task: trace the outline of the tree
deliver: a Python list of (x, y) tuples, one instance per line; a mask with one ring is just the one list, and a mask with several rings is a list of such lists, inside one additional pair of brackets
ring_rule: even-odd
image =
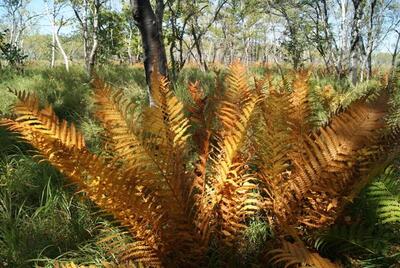
[(199, 64), (201, 65), (206, 72), (208, 70), (207, 63), (203, 57), (202, 46), (202, 41), (203, 37), (207, 32), (214, 22), (216, 21), (219, 14), (224, 5), (229, 1), (223, 0), (217, 2), (215, 9), (206, 23), (202, 28), (201, 26), (200, 19), (202, 8), (198, 10), (198, 12), (194, 14), (191, 19), (190, 27), (190, 31), (193, 42), (193, 45), (196, 49)]
[(188, 27), (190, 18), (194, 15), (193, 5), (188, 1), (175, 0), (177, 1), (167, 1), (167, 31), (167, 40), (169, 47), (169, 55), (171, 63), (171, 77), (175, 80), (178, 74), (185, 64), (188, 58), (189, 52), (185, 51), (185, 42), (184, 38), (187, 33), (187, 27)]
[(6, 60), (10, 66), (14, 68), (19, 71), (22, 71), (23, 62), (27, 57), (18, 46), (6, 41), (6, 36), (9, 32), (10, 31), (6, 30), (2, 32), (0, 32), (0, 59), (2, 58)]
[(94, 68), (96, 61), (99, 44), (99, 29), (100, 31), (99, 17), (103, 6), (107, 0), (91, 0), (93, 1), (85, 0), (70, 0), (72, 8), (81, 28), (84, 46), (84, 55), (86, 70), (89, 76), (93, 75)]
[(400, 21), (398, 17), (398, 12), (396, 15), (396, 9), (397, 9), (395, 1), (391, 0), (368, 0), (366, 6), (366, 15), (364, 25), (365, 30), (364, 31), (366, 36), (363, 47), (365, 48), (365, 52), (363, 54), (363, 58), (362, 65), (363, 69), (361, 73), (361, 80), (363, 80), (365, 75), (366, 79), (370, 79), (372, 76), (372, 56), (373, 52), (377, 47), (387, 36), (390, 31), (395, 28)]
[(217, 21), (221, 11), (224, 6), (228, 1), (224, 0), (220, 1), (192, 1), (170, 0), (166, 2), (167, 44), (169, 47), (169, 54), (171, 62), (171, 74), (173, 79), (175, 79), (179, 72), (190, 58), (194, 58), (204, 71), (208, 69), (206, 56), (203, 51), (204, 47), (203, 40), (215, 22)]
[(130, 5), (128, 4), (129, 5), (124, 4), (123, 7), (121, 17), (122, 15), (122, 21), (124, 28), (126, 48), (126, 52), (128, 57), (128, 62), (131, 64), (139, 60), (139, 57), (141, 53), (141, 46), (140, 37), (138, 33), (138, 29), (135, 24), (135, 22), (132, 15), (132, 11)]
[(400, 29), (398, 30), (396, 30), (395, 33), (397, 34), (397, 38), (396, 38), (394, 50), (392, 54), (391, 67), (390, 79), (393, 80), (395, 75), (396, 66), (396, 62), (399, 50), (400, 40)]
[(39, 14), (31, 14), (27, 7), (31, 0), (0, 0), (0, 7), (5, 10), (5, 18), (9, 26), (9, 43), (13, 45), (20, 45), (21, 39), (23, 33), (29, 25), (31, 21), (39, 16)]
[(121, 63), (123, 60), (123, 51), (125, 44), (124, 26), (123, 15), (114, 10), (103, 9), (99, 17), (100, 23), (100, 28), (98, 34), (99, 38), (98, 57), (99, 62), (106, 62), (110, 60), (115, 56)]
[(311, 30), (308, 34), (307, 39), (315, 48), (318, 52), (322, 59), (324, 63), (326, 70), (334, 70), (339, 77), (342, 74), (341, 63), (337, 64), (337, 58), (340, 62), (340, 57), (337, 57), (340, 53), (336, 40), (334, 36), (330, 20), (331, 16), (329, 12), (329, 7), (331, 3), (326, 0), (321, 1), (314, 1), (306, 2), (306, 6), (309, 7), (305, 10), (308, 14), (308, 16), (311, 26)]
[[(139, 29), (141, 36), (144, 55), (144, 65), (150, 105), (154, 105), (151, 88), (152, 82), (152, 73), (154, 69), (162, 75), (167, 77), (167, 60), (163, 41), (162, 24), (165, 6), (163, 0), (156, 0), (156, 12), (154, 12), (149, 0), (131, 0), (132, 14), (136, 24)], [(155, 68), (153, 64), (156, 64)]]
[(53, 0), (51, 4), (51, 7), (48, 1), (44, 2), (46, 3), (46, 12), (52, 26), (52, 50), (51, 67), (55, 67), (55, 54), (56, 44), (63, 58), (65, 67), (67, 72), (69, 71), (69, 60), (67, 55), (62, 45), (59, 37), (59, 33), (63, 25), (64, 26), (66, 22), (63, 16), (62, 15), (59, 22), (56, 21), (57, 17), (59, 14), (61, 9), (64, 7), (65, 3), (56, 1), (57, 0)]
[(307, 41), (306, 39), (307, 31), (309, 31), (309, 26), (305, 18), (304, 5), (303, 1), (291, 0), (289, 1), (270, 1), (268, 6), (269, 12), (273, 12), (277, 16), (281, 17), (283, 20), (285, 29), (282, 36), (281, 41), (281, 45), (285, 54), (286, 58), (292, 65), (295, 70), (296, 70), (303, 66), (304, 62), (304, 53), (307, 49)]

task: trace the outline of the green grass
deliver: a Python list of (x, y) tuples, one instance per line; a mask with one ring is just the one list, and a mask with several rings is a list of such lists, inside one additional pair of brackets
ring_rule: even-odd
[(0, 165), (1, 174), (0, 185), (0, 260), (12, 267), (32, 267), (32, 260), (45, 256), (49, 258), (55, 258), (66, 251), (76, 249), (77, 245), (90, 238), (96, 229), (98, 218), (92, 216), (94, 210), (89, 202), (82, 202), (79, 197), (73, 193), (73, 189), (64, 186), (64, 178), (53, 168), (47, 164), (35, 162), (30, 156), (21, 151), (16, 154), (2, 155)]

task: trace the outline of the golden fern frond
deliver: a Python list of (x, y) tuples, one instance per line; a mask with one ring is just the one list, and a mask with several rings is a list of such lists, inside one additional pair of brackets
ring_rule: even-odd
[[(126, 226), (137, 239), (145, 241), (151, 250), (137, 247), (137, 256), (139, 260), (147, 261), (152, 260), (151, 264), (160, 263), (159, 258), (158, 246), (162, 243), (159, 236), (155, 231), (163, 215), (158, 201), (153, 193), (144, 191), (144, 187), (139, 184), (134, 171), (126, 170), (122, 167), (106, 163), (99, 157), (90, 153), (84, 148), (79, 148), (82, 143), (77, 142), (73, 144), (69, 142), (76, 132), (76, 128), (65, 126), (57, 132), (52, 132), (42, 126), (57, 126), (58, 118), (52, 115), (49, 120), (55, 121), (44, 124), (43, 119), (35, 124), (30, 116), (25, 117), (21, 116), (15, 120), (3, 120), (2, 124), (12, 131), (18, 132), (21, 136), (35, 147), (43, 158), (47, 160), (75, 183), (82, 190), (101, 208), (112, 214), (121, 224)], [(27, 111), (31, 114), (37, 114), (36, 118), (41, 118), (43, 113), (30, 109), (26, 109), (25, 105), (16, 105), (17, 111)], [(41, 111), (51, 111), (51, 108), (47, 107)], [(33, 105), (27, 107), (37, 107)]]
[(143, 154), (143, 151), (140, 145), (140, 140), (136, 135), (135, 130), (133, 127), (134, 122), (133, 120), (129, 123), (128, 113), (133, 109), (131, 103), (126, 99), (122, 90), (114, 90), (98, 78), (96, 78), (92, 83), (94, 90), (93, 98), (96, 105), (96, 109), (95, 113), (97, 118), (102, 122), (109, 136), (108, 144), (112, 145), (112, 152), (116, 154), (118, 158), (123, 160), (130, 165), (136, 165), (136, 161), (141, 160), (138, 156)]
[[(323, 196), (330, 200), (341, 196), (359, 180), (359, 174), (369, 166), (374, 155), (379, 152), (378, 142), (380, 135), (380, 130), (384, 125), (384, 117), (387, 107), (386, 96), (383, 95), (380, 99), (373, 103), (368, 103), (364, 101), (359, 101), (353, 104), (349, 109), (335, 117), (328, 126), (321, 128), (310, 136), (305, 136), (302, 156), (293, 160), (294, 168), (289, 179), (282, 187), (285, 196), (281, 204), (294, 204), (292, 211), (305, 215), (303, 222), (306, 222), (310, 212), (314, 213), (315, 220), (313, 225), (319, 220), (322, 224), (330, 224), (334, 219), (325, 214), (331, 214), (335, 210), (329, 211), (337, 206), (328, 201), (325, 207), (317, 209), (318, 204), (323, 204)], [(296, 203), (301, 200), (309, 200), (308, 205), (299, 210)], [(303, 220), (296, 217), (292, 220)], [(309, 210), (304, 214), (304, 209)], [(303, 205), (308, 203), (303, 201)]]
[(197, 155), (197, 160), (195, 164), (194, 174), (189, 193), (189, 200), (194, 203), (196, 203), (191, 198), (201, 198), (205, 190), (207, 164), (211, 150), (211, 146), (212, 138), (214, 141), (215, 128), (218, 128), (217, 112), (221, 106), (221, 102), (226, 99), (222, 79), (220, 79), (220, 73), (217, 72), (215, 91), (206, 96), (198, 82), (189, 84), (188, 90), (193, 100), (193, 105), (188, 105), (189, 117), (193, 130), (192, 139), (195, 147), (195, 152)]
[(231, 171), (226, 180), (224, 187), (219, 194), (221, 195), (218, 205), (218, 214), (219, 218), (217, 218), (218, 225), (217, 226), (217, 234), (226, 245), (232, 247), (234, 243), (239, 241), (237, 236), (241, 235), (246, 228), (245, 220), (259, 212), (261, 205), (261, 199), (257, 189), (256, 179), (254, 175), (248, 173), (247, 167), (236, 163), (231, 167)]
[[(245, 215), (249, 215), (254, 213), (254, 207), (257, 207), (258, 202), (257, 198), (249, 194), (255, 187), (250, 175), (240, 174), (239, 168), (243, 162), (238, 155), (241, 144), (246, 135), (247, 125), (259, 99), (255, 93), (250, 91), (247, 82), (243, 75), (243, 70), (241, 66), (237, 65), (233, 65), (231, 71), (227, 77), (227, 88), (225, 94), (227, 98), (223, 100), (217, 114), (221, 127), (217, 139), (217, 145), (213, 147), (212, 168), (211, 173), (208, 178), (197, 208), (195, 219), (196, 224), (205, 239), (209, 238), (209, 233), (216, 229), (215, 222), (211, 221), (210, 217), (216, 213), (219, 215), (218, 226), (220, 235), (224, 238), (225, 242), (229, 245), (233, 237), (240, 233), (246, 228), (242, 223)], [(248, 200), (248, 204), (256, 204), (253, 206), (245, 205)]]
[(207, 99), (201, 89), (198, 82), (189, 84), (188, 90), (195, 105), (191, 105), (187, 108), (190, 114), (189, 118), (192, 126), (195, 125), (196, 127), (193, 132), (192, 137), (195, 146), (197, 146), (196, 151), (198, 154), (198, 158), (195, 163), (194, 172), (194, 176), (190, 187), (189, 194), (189, 200), (193, 202), (192, 198), (195, 198), (201, 195), (204, 190), (205, 182), (206, 171), (207, 161), (209, 157), (210, 149), (211, 130), (210, 121), (207, 117), (207, 113), (206, 109)]
[[(165, 231), (165, 241), (170, 241), (170, 254), (178, 255), (183, 254), (179, 259), (186, 260), (190, 264), (190, 258), (200, 258), (204, 255), (200, 251), (205, 249), (198, 245), (200, 239), (195, 238), (197, 232), (192, 232), (194, 226), (189, 221), (188, 213), (192, 204), (188, 199), (191, 185), (191, 181), (188, 177), (187, 167), (185, 165), (189, 151), (189, 121), (185, 115), (182, 102), (177, 99), (168, 87), (168, 83), (165, 77), (159, 77), (157, 73), (153, 73), (154, 77), (152, 81), (159, 81), (152, 86), (154, 101), (155, 105), (145, 110), (142, 124), (144, 131), (142, 140), (146, 141), (145, 145), (154, 160), (162, 171), (162, 179), (166, 182), (166, 186), (170, 191), (160, 191), (167, 201), (168, 213), (169, 217), (175, 221), (165, 226), (174, 230), (169, 231)], [(188, 254), (188, 248), (192, 250), (192, 254)]]
[(146, 120), (150, 120), (149, 122), (145, 122), (151, 131), (165, 133), (165, 136), (168, 137), (167, 143), (165, 147), (171, 147), (175, 150), (183, 154), (187, 148), (188, 135), (187, 131), (189, 127), (189, 122), (184, 113), (184, 106), (182, 102), (178, 100), (178, 99), (169, 88), (169, 84), (166, 77), (160, 77), (157, 73), (153, 72), (153, 78), (154, 84), (152, 88), (154, 96), (155, 106), (147, 112)]
[(289, 267), (296, 268), (304, 267), (325, 268), (339, 268), (340, 266), (332, 262), (328, 259), (321, 257), (318, 253), (314, 253), (310, 252), (308, 248), (304, 244), (300, 242), (291, 243), (283, 240), (282, 244), (282, 248), (272, 250), (267, 253), (272, 256), (268, 262), (274, 265), (282, 264), (285, 268)]
[(163, 212), (159, 201), (150, 193), (144, 192), (143, 186), (136, 184), (135, 174), (130, 171), (126, 171), (120, 167), (110, 165), (102, 161), (99, 157), (94, 155), (83, 149), (79, 150), (73, 148), (69, 150), (57, 141), (52, 141), (40, 136), (33, 135), (28, 141), (36, 147), (45, 159), (49, 160), (52, 165), (56, 167), (64, 174), (79, 185), (89, 198), (93, 201), (102, 209), (113, 215), (122, 225), (127, 227), (136, 239), (144, 244), (139, 246), (134, 245), (129, 249), (136, 254), (131, 256), (135, 261), (139, 261), (151, 265), (160, 264), (160, 245), (162, 245), (160, 234), (156, 232), (161, 224), (163, 226)]
[(96, 115), (104, 125), (109, 137), (107, 144), (111, 146), (112, 153), (115, 154), (115, 161), (124, 161), (127, 167), (141, 175), (141, 183), (145, 186), (154, 190), (162, 183), (158, 177), (163, 171), (152, 157), (151, 153), (146, 147), (140, 133), (134, 128), (135, 121), (129, 118), (128, 114), (131, 109), (131, 103), (124, 96), (122, 90), (114, 90), (99, 79), (93, 81), (94, 91), (94, 98), (96, 105)]
[(20, 125), (32, 127), (36, 131), (58, 140), (68, 148), (75, 147), (79, 149), (83, 148), (85, 145), (83, 135), (78, 131), (73, 123), (69, 124), (64, 120), (59, 120), (50, 105), (41, 110), (39, 107), (39, 99), (34, 95), (23, 91), (19, 91), (15, 93), (19, 100), (14, 107), (14, 112), (17, 116), (15, 119)]
[(295, 74), (295, 78), (291, 86), (290, 100), (289, 121), (291, 124), (294, 134), (300, 137), (310, 132), (311, 130), (309, 122), (308, 123), (311, 112), (309, 102), (309, 87), (308, 83), (309, 75), (308, 71), (302, 71)]
[[(147, 267), (145, 266), (141, 263), (133, 262), (129, 262), (121, 264), (109, 263), (103, 262), (102, 265), (102, 267), (107, 268), (143, 268)], [(80, 265), (76, 264), (73, 262), (57, 262), (55, 263), (54, 264), (54, 268), (98, 268), (98, 266), (96, 265)]]
[[(189, 147), (188, 138), (189, 120), (187, 119), (183, 110), (183, 104), (173, 94), (168, 87), (168, 83), (165, 77), (161, 77), (157, 79), (159, 82), (152, 86), (154, 97), (155, 106), (147, 108), (144, 112), (143, 122), (142, 126), (145, 131), (143, 139), (146, 141), (146, 147), (152, 154), (153, 158), (164, 172), (163, 175), (171, 186), (176, 196), (180, 198), (182, 203), (183, 197), (178, 194), (180, 190), (187, 187), (185, 179), (184, 160), (188, 153)], [(152, 81), (157, 81), (155, 77)]]
[(246, 97), (249, 93), (248, 83), (248, 79), (246, 69), (240, 63), (236, 62), (229, 67), (229, 74), (224, 81), (229, 85), (226, 91), (224, 91), (224, 99), (226, 99), (228, 103), (239, 104), (247, 99)]
[[(146, 141), (141, 132), (135, 129), (133, 120), (130, 124), (127, 115), (130, 105), (129, 101), (123, 96), (123, 93), (120, 89), (115, 91), (109, 86), (99, 80), (95, 80), (95, 92), (94, 97), (97, 104), (96, 114), (105, 126), (112, 140), (113, 152), (117, 154), (115, 158), (126, 162), (129, 168), (141, 174), (143, 185), (154, 190), (165, 191), (169, 182), (159, 178), (161, 177), (170, 179), (165, 167), (170, 163), (162, 163), (164, 155), (159, 152), (151, 151), (160, 144), (151, 144), (154, 140), (150, 138), (150, 141)], [(172, 191), (177, 191), (177, 189), (169, 189)], [(160, 135), (160, 139), (165, 138)]]
[[(115, 256), (119, 263), (123, 263), (126, 262), (133, 265), (132, 259), (136, 260), (135, 264), (142, 264), (137, 262), (140, 260), (147, 264), (148, 267), (151, 263), (155, 267), (160, 265), (158, 257), (152, 254), (153, 249), (145, 243), (130, 236), (129, 235), (129, 231), (123, 231), (119, 228), (105, 225), (100, 229), (100, 233), (97, 237), (96, 245), (100, 247), (110, 255)], [(107, 267), (113, 267), (109, 265), (116, 265), (114, 264), (107, 264), (106, 268)], [(147, 255), (142, 253), (148, 251)]]
[[(269, 89), (260, 105), (259, 117), (261, 118), (260, 123), (255, 132), (254, 139), (256, 147), (256, 163), (259, 168), (258, 173), (267, 188), (267, 193), (272, 197), (277, 191), (284, 179), (282, 178), (289, 167), (289, 156), (291, 148), (290, 139), (291, 139), (290, 130), (290, 126), (287, 120), (287, 116), (290, 102), (290, 95), (285, 92), (279, 92), (269, 83)], [(259, 88), (258, 93), (264, 95), (260, 87), (263, 87), (256, 82), (256, 88)]]
[(193, 139), (194, 145), (198, 147), (196, 151), (200, 152), (204, 151), (204, 140), (206, 139), (207, 133), (211, 131), (211, 126), (212, 120), (209, 120), (211, 116), (207, 110), (207, 105), (209, 102), (209, 98), (205, 96), (203, 91), (198, 82), (194, 83), (189, 83), (188, 90), (193, 100), (193, 104), (189, 104), (186, 108), (189, 113), (189, 120), (194, 130), (192, 135)]
[[(152, 114), (145, 122), (144, 131), (137, 131), (127, 121), (126, 111), (129, 105), (122, 95), (121, 91), (114, 91), (103, 83), (97, 83), (95, 94), (95, 99), (98, 104), (97, 115), (106, 126), (113, 140), (114, 152), (118, 154), (117, 159), (125, 160), (130, 171), (136, 173), (136, 183), (140, 183), (146, 189), (155, 192), (160, 199), (160, 205), (165, 209), (164, 216), (165, 222), (161, 232), (164, 244), (165, 255), (176, 254), (189, 248), (198, 249), (192, 245), (197, 243), (190, 230), (191, 228), (186, 216), (185, 188), (188, 183), (184, 163), (184, 159), (187, 148), (187, 130), (189, 126), (188, 121), (184, 116), (182, 104), (168, 91), (166, 80), (162, 79), (157, 83), (160, 89), (153, 88), (156, 93), (154, 98), (156, 106), (151, 108)], [(127, 250), (126, 255), (131, 257), (136, 255), (136, 250)]]

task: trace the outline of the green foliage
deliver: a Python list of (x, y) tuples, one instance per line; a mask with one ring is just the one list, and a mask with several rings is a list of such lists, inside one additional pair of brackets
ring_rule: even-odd
[(354, 224), (350, 225), (339, 225), (335, 226), (327, 232), (317, 238), (314, 245), (316, 249), (332, 258), (339, 257), (344, 261), (357, 260), (361, 267), (396, 267), (399, 263), (400, 260), (398, 252), (396, 253), (395, 249), (399, 247), (398, 240), (398, 231), (393, 233), (393, 230), (380, 226), (367, 226), (360, 224)]
[(0, 59), (3, 59), (7, 61), (10, 66), (20, 71), (23, 67), (24, 61), (27, 57), (28, 56), (23, 53), (22, 49), (11, 43), (5, 41), (6, 34), (8, 33), (8, 30), (4, 30), (6, 31), (0, 32)]
[(311, 122), (316, 126), (326, 125), (329, 121), (332, 115), (337, 113), (342, 110), (346, 109), (353, 102), (364, 97), (372, 97), (376, 94), (376, 89), (379, 88), (380, 82), (374, 79), (362, 82), (354, 86), (350, 84), (347, 79), (339, 79), (329, 75), (313, 75), (310, 80), (311, 89), (310, 94), (310, 100), (312, 108)]
[(339, 223), (326, 232), (320, 235), (315, 241), (314, 245), (318, 250), (331, 257), (351, 258), (357, 260), (362, 267), (395, 267), (400, 264), (400, 255), (398, 251), (400, 244), (398, 238), (400, 234), (399, 223), (399, 205), (400, 191), (398, 178), (399, 172), (395, 167), (389, 166), (382, 175), (377, 178), (363, 190), (357, 201), (348, 209), (348, 213), (343, 223)]
[(115, 56), (118, 60), (122, 61), (122, 59), (124, 52), (123, 48), (124, 48), (125, 36), (123, 27), (124, 27), (122, 14), (118, 12), (109, 10), (102, 10), (99, 17), (99, 24), (102, 26), (99, 31), (99, 45), (98, 58), (100, 62), (104, 63), (110, 60)]
[(73, 249), (83, 241), (87, 240), (95, 230), (97, 218), (90, 215), (90, 205), (80, 202), (74, 195), (72, 191), (63, 189), (62, 177), (49, 165), (36, 163), (28, 156), (21, 153), (17, 155), (2, 155), (0, 165), (0, 216), (0, 259), (3, 264), (12, 267), (32, 267), (32, 260), (44, 256), (55, 258), (65, 251)]
[(214, 72), (205, 72), (197, 68), (184, 68), (181, 72), (174, 86), (174, 90), (179, 98), (183, 100), (184, 102), (188, 102), (191, 98), (187, 89), (187, 85), (196, 81), (200, 81), (202, 89), (205, 91), (206, 95), (210, 95), (214, 92), (215, 88), (215, 81), (217, 78), (217, 74)]
[(376, 209), (376, 214), (379, 220), (383, 223), (400, 223), (400, 184), (399, 175), (397, 171), (393, 168), (389, 167), (381, 177), (376, 181), (371, 184), (367, 189), (367, 194), (368, 200)]
[(354, 224), (352, 225), (343, 225), (335, 226), (330, 230), (316, 239), (315, 246), (319, 251), (329, 255), (349, 253), (355, 255), (368, 254), (379, 255), (386, 249), (389, 241), (385, 232), (375, 232), (378, 231), (371, 227)]

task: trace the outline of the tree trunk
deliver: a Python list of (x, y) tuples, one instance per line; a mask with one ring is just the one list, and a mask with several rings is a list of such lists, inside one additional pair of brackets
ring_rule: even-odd
[(147, 86), (148, 84), (148, 90), (150, 105), (154, 105), (151, 88), (151, 75), (153, 71), (153, 62), (157, 64), (157, 71), (162, 75), (167, 76), (167, 63), (165, 49), (163, 44), (161, 27), (160, 23), (163, 20), (159, 17), (163, 14), (162, 10), (163, 6), (158, 0), (157, 11), (158, 19), (157, 19), (149, 1), (150, 0), (131, 0), (131, 4), (133, 17), (141, 35), (144, 54), (144, 64)]
[(128, 59), (129, 65), (132, 65), (133, 63), (132, 46), (132, 37), (133, 35), (131, 27), (129, 30), (128, 45), (127, 43), (128, 47), (127, 46)]
[[(51, 20), (52, 28), (52, 60), (51, 67), (55, 67), (55, 54), (56, 44), (64, 60), (64, 64), (67, 72), (69, 72), (69, 62), (68, 57), (65, 52), (63, 48), (60, 40), (58, 35), (61, 28), (63, 24), (63, 18), (61, 18), (61, 21), (59, 27), (56, 26), (57, 8), (56, 3), (53, 3), (52, 11), (49, 15)], [(50, 9), (47, 5), (47, 9), (48, 13), (50, 13)]]
[(377, 0), (373, 0), (370, 5), (369, 23), (368, 27), (367, 38), (366, 59), (365, 62), (367, 74), (367, 78), (368, 80), (371, 78), (372, 74), (372, 54), (374, 45), (375, 37), (373, 33), (374, 27), (374, 21), (376, 6), (377, 4)]
[(51, 54), (51, 68), (54, 68), (55, 66), (56, 46), (56, 40), (54, 30), (52, 36)]
[(358, 76), (359, 68), (361, 53), (361, 41), (362, 43), (361, 36), (361, 22), (363, 15), (363, 7), (365, 3), (361, 0), (352, 0), (354, 7), (354, 15), (352, 25), (352, 37), (350, 50), (351, 60), (352, 58), (351, 65), (351, 80), (354, 86), (359, 80)]
[(196, 49), (197, 54), (199, 63), (201, 67), (202, 67), (204, 71), (208, 71), (208, 67), (207, 64), (203, 58), (202, 48), (201, 41), (201, 36), (196, 33), (196, 30), (194, 25), (192, 23), (191, 31), (193, 39), (194, 44)]
[(396, 31), (397, 35), (397, 37), (394, 50), (392, 55), (391, 66), (390, 76), (389, 81), (390, 86), (394, 80), (395, 76), (396, 68), (396, 61), (399, 50), (400, 38), (400, 31)]
[[(345, 57), (344, 55), (347, 50), (348, 46), (347, 29), (348, 29), (346, 17), (347, 17), (347, 14), (348, 0), (340, 0), (341, 17), (340, 18), (340, 53), (338, 58), (337, 56), (336, 67), (336, 68), (339, 78), (341, 78), (344, 76), (346, 67), (344, 63)], [(348, 65), (348, 61), (346, 61), (346, 66)]]
[(89, 59), (88, 61), (89, 55), (88, 50), (89, 44), (88, 21), (89, 17), (89, 7), (88, 0), (83, 0), (82, 6), (83, 8), (83, 12), (84, 13), (80, 14), (78, 5), (74, 5), (72, 6), (75, 16), (77, 19), (80, 25), (82, 30), (83, 46), (83, 51), (86, 70), (89, 74)]
[(62, 56), (64, 60), (64, 63), (66, 71), (69, 72), (69, 60), (67, 55), (65, 51), (62, 46), (61, 42), (59, 38), (59, 33), (62, 23), (58, 29), (55, 34), (55, 38), (58, 48), (59, 49)]
[(89, 67), (88, 60), (88, 46), (89, 48), (88, 41), (89, 38), (88, 33), (88, 0), (84, 0), (83, 2), (84, 4), (84, 9), (82, 22), (83, 40), (83, 50), (86, 69), (88, 72)]
[(98, 41), (99, 21), (99, 16), (101, 4), (100, 0), (94, 0), (93, 13), (92, 11), (93, 21), (93, 28), (92, 41), (92, 45), (90, 53), (88, 59), (88, 74), (89, 74), (91, 78), (93, 74), (96, 61), (98, 46)]

